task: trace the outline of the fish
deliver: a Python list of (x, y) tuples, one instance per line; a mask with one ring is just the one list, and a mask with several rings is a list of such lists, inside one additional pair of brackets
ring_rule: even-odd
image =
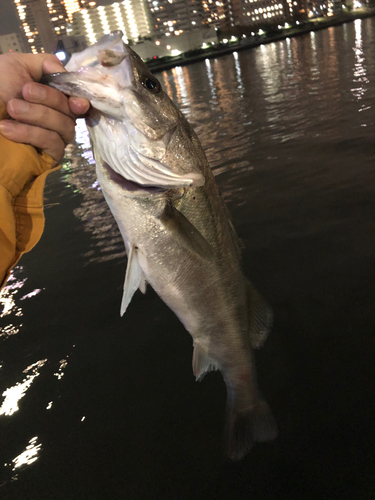
[(253, 350), (263, 345), (272, 326), (273, 311), (243, 273), (241, 259), (241, 244), (231, 217), (220, 193), (203, 149), (196, 134), (182, 113), (163, 90), (161, 84), (134, 50), (124, 43), (121, 30), (104, 35), (99, 41), (71, 57), (63, 72), (46, 76), (48, 84), (70, 96), (86, 97), (92, 105), (86, 119), (96, 164), (96, 173), (104, 196), (117, 223), (126, 247), (127, 263), (120, 313), (124, 314), (137, 290), (145, 293), (148, 283), (177, 316), (193, 339), (192, 369), (196, 380), (200, 381), (209, 371), (220, 370), (226, 385), (227, 393), (225, 436), (225, 451), (232, 460), (240, 460), (248, 454), (255, 442), (272, 441), (277, 435), (277, 424), (269, 406), (259, 390)]

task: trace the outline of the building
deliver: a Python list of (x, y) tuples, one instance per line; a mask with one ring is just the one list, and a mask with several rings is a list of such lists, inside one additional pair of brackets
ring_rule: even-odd
[(19, 53), (26, 52), (26, 48), (25, 48), (22, 40), (19, 34), (15, 33), (9, 34), (0, 36), (0, 53), (4, 54), (6, 53), (17, 52)]
[(64, 2), (60, 0), (46, 0), (46, 4), (48, 8), (49, 13), (50, 21), (51, 22), (57, 38), (58, 35), (62, 35), (66, 34), (66, 29), (68, 20), (68, 16), (65, 7)]
[(204, 23), (208, 26), (212, 26), (216, 28), (220, 28), (220, 18), (219, 20), (220, 12), (220, 2), (216, 0), (202, 0), (203, 13), (203, 17)]
[[(53, 52), (55, 44), (57, 29), (55, 30), (50, 18), (49, 8), (45, 0), (14, 0), (21, 23), (21, 27), (24, 33), (31, 52), (35, 53), (42, 52)], [(52, 6), (54, 4), (48, 3)]]
[(152, 32), (156, 37), (167, 36), (176, 32), (183, 33), (184, 31), (202, 27), (206, 21), (208, 12), (204, 12), (203, 4), (201, 0), (172, 0), (147, 0), (148, 7), (152, 20)]
[(27, 42), (30, 46), (30, 50), (35, 53), (40, 52), (54, 52), (58, 40), (67, 33), (67, 23), (73, 19), (73, 13), (87, 6), (86, 2), (89, 7), (93, 7), (96, 5), (95, 1), (89, 0), (14, 0), (21, 23)]
[(214, 28), (196, 28), (192, 30), (186, 30), (182, 33), (178, 35), (163, 36), (153, 41), (147, 40), (138, 43), (133, 47), (139, 56), (146, 60), (166, 56), (175, 56), (187, 51), (202, 48), (207, 48), (218, 41), (216, 32)]
[(232, 0), (232, 17), (234, 26), (249, 27), (256, 29), (258, 29), (266, 25), (279, 25), (284, 24), (288, 15), (284, 6), (293, 0), (265, 0)]
[(135, 0), (125, 0), (106, 6), (101, 6), (94, 8), (84, 9), (73, 14), (73, 21), (68, 30), (68, 35), (79, 36), (84, 36), (88, 45), (95, 43), (101, 36), (115, 30), (121, 30), (124, 34), (124, 41), (137, 41), (143, 38), (149, 37), (151, 33), (151, 25), (147, 10), (143, 1)]
[(33, 53), (48, 52), (53, 52), (57, 42), (57, 37), (66, 33), (67, 16), (64, 3), (59, 0), (14, 0), (21, 23), (21, 27), (23, 30), (28, 44), (30, 44), (30, 48)]
[(86, 8), (92, 8), (96, 6), (96, 2), (91, 0), (63, 0), (65, 8), (70, 24), (73, 20), (73, 15), (74, 13)]

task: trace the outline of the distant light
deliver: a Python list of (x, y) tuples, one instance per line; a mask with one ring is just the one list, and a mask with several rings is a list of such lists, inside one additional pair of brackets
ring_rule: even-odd
[(228, 39), (223, 39), (223, 43), (228, 43)]
[(172, 46), (168, 45), (165, 47), (169, 50), (172, 48), (170, 47)]
[(182, 52), (177, 49), (172, 49), (171, 54), (172, 52), (172, 56), (177, 56), (181, 54), (181, 53)]
[(64, 61), (66, 59), (66, 55), (65, 52), (61, 51), (60, 51), (55, 54), (58, 58), (60, 61)]

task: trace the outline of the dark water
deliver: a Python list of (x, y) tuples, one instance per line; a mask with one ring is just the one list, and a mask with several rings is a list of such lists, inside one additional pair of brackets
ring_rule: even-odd
[(82, 123), (77, 130), (77, 145), (70, 148), (64, 169), (50, 177), (47, 187), (46, 229), (40, 244), (22, 260), (0, 298), (2, 305), (1, 323), (0, 498), (14, 500), (75, 499), (375, 499), (373, 398), (374, 346), (375, 44), (375, 19), (370, 19), (159, 74), (162, 84), (191, 121), (201, 139), (245, 245), (243, 257), (245, 271), (273, 307), (276, 321), (267, 343), (256, 355), (260, 385), (279, 423), (279, 438), (273, 443), (256, 445), (249, 456), (240, 463), (230, 463), (221, 452), (226, 392), (220, 374), (209, 374), (200, 385), (194, 382), (191, 369), (192, 341), (184, 328), (150, 288), (145, 296), (137, 293), (122, 320), (119, 313), (126, 262), (122, 241), (97, 186), (92, 157)]

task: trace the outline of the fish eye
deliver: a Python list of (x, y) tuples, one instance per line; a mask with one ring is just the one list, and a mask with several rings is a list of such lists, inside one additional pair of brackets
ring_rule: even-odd
[(152, 91), (150, 92), (156, 93), (160, 91), (161, 89), (159, 82), (155, 79), (151, 77), (147, 76), (142, 79), (142, 84), (146, 89)]

